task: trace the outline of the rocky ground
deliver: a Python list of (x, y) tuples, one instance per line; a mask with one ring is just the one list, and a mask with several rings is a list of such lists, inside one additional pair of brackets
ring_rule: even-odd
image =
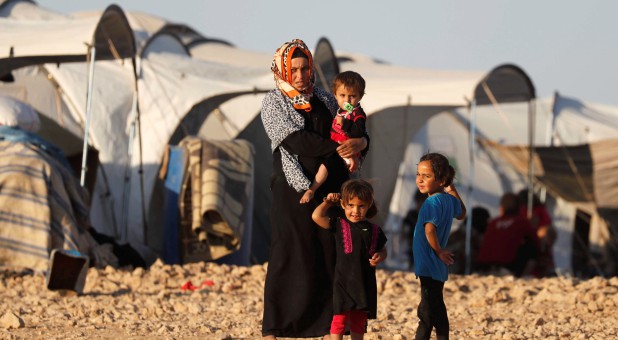
[[(222, 339), (259, 339), (262, 311), (262, 295), (266, 265), (243, 267), (199, 263), (182, 266), (168, 266), (158, 262), (149, 269), (89, 269), (83, 295), (46, 290), (44, 275), (7, 268), (0, 270), (0, 339), (91, 339), (95, 338)], [(445, 299), (450, 318), (452, 339), (618, 339), (618, 277), (582, 280), (562, 277), (542, 279), (515, 279), (511, 276), (451, 276), (445, 287)], [(378, 319), (369, 321), (367, 339), (413, 339), (417, 322), (416, 309), (419, 302), (419, 282), (412, 273), (379, 269), (377, 273), (379, 290)]]

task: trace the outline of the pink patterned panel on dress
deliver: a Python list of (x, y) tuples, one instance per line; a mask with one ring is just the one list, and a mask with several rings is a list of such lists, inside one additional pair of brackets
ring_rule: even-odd
[(352, 245), (351, 228), (348, 222), (344, 219), (340, 218), (340, 222), (342, 230), (343, 239), (344, 247), (344, 254), (348, 254), (352, 253), (353, 248)]

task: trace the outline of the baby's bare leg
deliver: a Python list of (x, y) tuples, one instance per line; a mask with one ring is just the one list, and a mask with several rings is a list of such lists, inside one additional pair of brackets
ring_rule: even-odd
[(304, 193), (300, 201), (301, 204), (308, 203), (313, 197), (315, 193), (323, 183), (324, 183), (328, 176), (328, 171), (326, 167), (322, 164), (321, 164), (315, 177), (314, 181), (311, 185), (309, 189)]
[(307, 189), (301, 198), (300, 203), (303, 204), (307, 203), (312, 199), (314, 195), (314, 191), (311, 189)]

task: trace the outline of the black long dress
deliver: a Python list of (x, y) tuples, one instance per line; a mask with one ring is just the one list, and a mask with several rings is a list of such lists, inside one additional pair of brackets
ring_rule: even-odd
[(312, 181), (320, 164), (325, 162), (329, 171), (328, 178), (316, 193), (314, 199), (306, 204), (299, 204), (302, 194), (289, 187), (282, 169), (281, 155), (278, 149), (273, 153), (273, 173), (271, 179), (272, 202), (271, 211), (272, 239), (264, 292), (264, 315), (262, 329), (262, 334), (280, 337), (319, 337), (329, 333), (332, 316), (332, 286), (335, 258), (334, 240), (331, 233), (317, 226), (311, 218), (312, 212), (322, 200), (325, 195), (331, 192), (339, 192), (342, 183), (350, 177), (343, 161), (336, 152), (338, 144), (330, 140), (330, 129), (333, 118), (326, 106), (314, 96), (311, 102), (312, 112), (299, 111), (305, 118), (305, 130), (295, 132), (286, 137), (281, 146), (292, 153), (299, 155), (299, 161), (307, 177)]
[(367, 221), (363, 221), (356, 223), (351, 222), (345, 218), (343, 211), (338, 218), (331, 218), (329, 231), (334, 234), (337, 254), (333, 288), (333, 314), (341, 314), (346, 311), (359, 310), (366, 312), (369, 319), (375, 319), (377, 312), (377, 288), (375, 272), (375, 268), (370, 265), (369, 260), (374, 253), (380, 251), (384, 246), (387, 240), (381, 228)]

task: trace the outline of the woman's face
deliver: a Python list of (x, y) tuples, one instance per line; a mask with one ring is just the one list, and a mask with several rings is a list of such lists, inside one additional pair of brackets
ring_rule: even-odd
[(291, 78), (290, 82), (293, 87), (297, 90), (302, 92), (309, 86), (310, 82), (310, 74), (309, 63), (307, 58), (298, 57), (292, 59), (290, 68), (291, 72)]
[(355, 107), (357, 106), (363, 96), (356, 90), (350, 88), (343, 85), (339, 85), (335, 92), (335, 96), (339, 106), (341, 109), (345, 110), (344, 105), (346, 102), (350, 104)]
[(419, 163), (417, 167), (416, 182), (418, 188), (421, 193), (426, 194), (432, 195), (439, 192), (443, 192), (443, 182), (445, 181), (440, 181), (436, 178), (433, 170), (430, 161), (426, 160)]

